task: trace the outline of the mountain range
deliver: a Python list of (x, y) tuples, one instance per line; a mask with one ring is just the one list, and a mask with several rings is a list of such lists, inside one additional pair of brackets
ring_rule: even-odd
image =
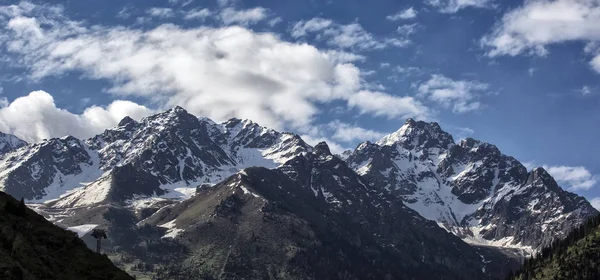
[(418, 279), (437, 276), (446, 279), (478, 279), (503, 276), (519, 265), (519, 258), (536, 252), (598, 213), (584, 198), (563, 190), (543, 168), (528, 170), (514, 158), (503, 154), (494, 145), (469, 138), (457, 142), (437, 124), (408, 119), (399, 129), (374, 143), (364, 141), (355, 150), (333, 155), (324, 141), (312, 147), (296, 134), (267, 129), (249, 120), (231, 119), (223, 123), (191, 115), (180, 106), (136, 121), (126, 116), (117, 126), (88, 139), (79, 139), (69, 136), (29, 144), (9, 134), (0, 134), (0, 189), (17, 198), (25, 198), (29, 205), (54, 223), (65, 226), (92, 224), (107, 228), (109, 233), (107, 254), (121, 268), (144, 267), (135, 271), (159, 279), (259, 278), (306, 279)]

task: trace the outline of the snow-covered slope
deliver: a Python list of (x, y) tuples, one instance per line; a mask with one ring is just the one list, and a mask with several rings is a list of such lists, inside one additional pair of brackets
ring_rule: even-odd
[(46, 140), (39, 143), (28, 145), (4, 154), (0, 154), (0, 189), (18, 198), (22, 197), (34, 202), (43, 201), (56, 198), (65, 193), (88, 182), (92, 182), (102, 175), (99, 165), (98, 154), (81, 141), (71, 136)]
[(443, 131), (437, 123), (427, 123), (410, 119), (397, 131), (384, 137), (376, 143), (364, 142), (347, 158), (348, 164), (369, 183), (371, 187), (393, 195), (427, 219), (435, 221), (442, 227), (469, 242), (477, 244), (520, 248), (531, 252), (549, 244), (552, 240), (565, 234), (574, 226), (597, 212), (584, 198), (565, 191), (541, 168), (528, 172), (522, 164), (512, 157), (504, 155), (493, 145), (468, 138), (456, 144), (451, 135)]

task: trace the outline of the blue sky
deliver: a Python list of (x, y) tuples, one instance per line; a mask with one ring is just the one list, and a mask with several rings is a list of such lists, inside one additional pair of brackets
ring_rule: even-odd
[(69, 134), (85, 138), (116, 124), (125, 114), (140, 118), (158, 110), (180, 105), (197, 115), (207, 116), (219, 121), (232, 117), (249, 118), (265, 126), (297, 132), (310, 142), (325, 140), (337, 151), (354, 147), (363, 140), (375, 140), (399, 128), (408, 117), (438, 122), (457, 139), (471, 137), (495, 144), (504, 152), (531, 166), (545, 165), (563, 186), (589, 198), (600, 197), (596, 174), (600, 174), (597, 122), (600, 118), (600, 0), (520, 1), (464, 0), (390, 1), (203, 1), (180, 0), (115, 2), (80, 0), (74, 1), (18, 2), (0, 1), (0, 59), (0, 131), (13, 133), (29, 142)]

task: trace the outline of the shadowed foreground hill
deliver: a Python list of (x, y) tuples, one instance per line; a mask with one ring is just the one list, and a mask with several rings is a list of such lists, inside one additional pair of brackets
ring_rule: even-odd
[(121, 279), (126, 280), (134, 279), (113, 265), (107, 257), (93, 252), (73, 233), (54, 225), (7, 194), (0, 192), (0, 279), (7, 280), (64, 279)]
[(519, 271), (508, 277), (508, 279), (517, 279), (521, 280), (538, 279), (600, 279), (600, 216), (595, 216), (579, 227), (571, 232), (565, 239), (554, 242), (550, 247), (544, 249), (535, 258), (526, 260), (523, 266)]

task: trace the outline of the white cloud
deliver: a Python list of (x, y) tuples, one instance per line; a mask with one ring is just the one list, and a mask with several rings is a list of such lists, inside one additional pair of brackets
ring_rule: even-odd
[(220, 18), (223, 23), (227, 25), (236, 24), (244, 25), (245, 26), (259, 22), (267, 18), (268, 14), (266, 8), (259, 7), (243, 10), (237, 10), (231, 7), (223, 9), (220, 13)]
[(211, 16), (212, 12), (207, 8), (203, 8), (201, 9), (197, 8), (185, 12), (184, 17), (184, 19), (188, 20), (192, 20), (196, 19), (203, 20)]
[(590, 62), (591, 67), (597, 72), (600, 73), (600, 54), (598, 55), (596, 55)]
[(341, 122), (342, 121), (336, 120), (331, 122), (327, 125), (329, 129), (333, 131), (332, 138), (336, 140), (344, 142), (349, 143), (356, 141), (364, 141), (368, 140), (373, 141), (380, 139), (387, 134), (377, 131), (371, 130)]
[(404, 119), (408, 118), (425, 119), (430, 119), (430, 110), (417, 100), (409, 96), (402, 97), (392, 96), (385, 93), (374, 91), (365, 91), (363, 90), (349, 97), (348, 102), (349, 106), (358, 108), (361, 113), (369, 113), (378, 116), (385, 116), (389, 118), (397, 118)]
[(344, 63), (350, 62), (365, 61), (366, 57), (362, 55), (357, 54), (343, 51), (333, 50), (329, 50), (325, 52), (331, 60), (335, 62)]
[(589, 86), (586, 85), (584, 86), (580, 89), (578, 91), (584, 96), (586, 96), (592, 94), (592, 88)]
[(51, 95), (43, 91), (35, 91), (26, 96), (20, 97), (9, 104), (0, 104), (0, 131), (10, 133), (30, 142), (35, 142), (45, 138), (60, 137), (67, 135), (72, 135), (79, 138), (85, 138), (101, 132), (106, 128), (116, 125), (124, 116), (129, 116), (135, 119), (139, 119), (152, 113), (150, 109), (129, 101), (119, 100), (114, 101), (106, 107), (93, 106), (86, 109), (79, 115), (71, 113), (63, 109), (57, 108)]
[(308, 35), (314, 33), (316, 39), (325, 41), (329, 46), (343, 49), (372, 50), (383, 49), (390, 46), (403, 47), (411, 42), (404, 36), (397, 38), (378, 38), (364, 29), (359, 23), (353, 23), (345, 25), (335, 23), (331, 20), (320, 18), (313, 18), (307, 21), (300, 21), (295, 23), (290, 31), (293, 38), (300, 38)]
[[(528, 54), (543, 56), (548, 53), (547, 46), (553, 44), (571, 41), (581, 41), (592, 43), (600, 40), (600, 6), (597, 0), (559, 0), (555, 1), (537, 0), (526, 1), (523, 6), (521, 6), (506, 13), (490, 33), (481, 39), (481, 44), (488, 49), (487, 55), (492, 56)], [(597, 55), (591, 61), (591, 66), (600, 73), (600, 59)], [(593, 48), (586, 47), (586, 51), (592, 52)]]
[(600, 197), (596, 197), (589, 200), (590, 204), (597, 210), (600, 211)]
[(435, 74), (427, 81), (419, 85), (417, 89), (419, 96), (425, 97), (430, 100), (440, 104), (447, 108), (452, 108), (453, 112), (462, 113), (476, 110), (480, 108), (481, 104), (477, 101), (478, 94), (487, 90), (490, 85), (476, 81), (454, 80), (439, 74)]
[(454, 131), (455, 136), (460, 140), (461, 139), (465, 139), (468, 137), (469, 137), (475, 133), (476, 132), (472, 129), (468, 127), (457, 127), (453, 129)]
[(469, 7), (476, 8), (493, 8), (493, 0), (425, 0), (425, 4), (429, 5), (435, 8), (442, 13), (455, 13), (462, 9), (469, 8)]
[(273, 27), (278, 24), (282, 22), (284, 20), (280, 17), (275, 17), (277, 18), (274, 18), (268, 21), (268, 25), (272, 27)]
[(146, 13), (151, 16), (153, 17), (162, 18), (169, 18), (174, 16), (175, 15), (174, 11), (170, 8), (164, 8), (154, 7), (146, 10)]
[(182, 7), (184, 7), (192, 3), (194, 1), (192, 0), (168, 0), (168, 1), (171, 5), (175, 5), (179, 4)]
[(412, 23), (414, 24), (407, 24), (401, 25), (397, 28), (397, 32), (400, 34), (404, 36), (408, 36), (413, 34), (416, 33), (417, 30), (419, 26), (417, 23)]
[(532, 77), (533, 77), (535, 73), (537, 70), (537, 68), (529, 68), (528, 71), (529, 76)]
[(386, 19), (393, 21), (395, 21), (407, 19), (412, 19), (416, 17), (417, 15), (417, 11), (412, 7), (411, 7), (404, 10), (400, 11), (395, 14), (387, 16)]
[(327, 28), (333, 24), (331, 20), (320, 18), (313, 18), (307, 21), (300, 21), (295, 23), (291, 30), (291, 35), (296, 38), (305, 36), (309, 33), (315, 32), (319, 32)]
[(595, 175), (594, 175), (583, 166), (551, 166), (543, 165), (543, 168), (547, 170), (550, 175), (556, 180), (559, 185), (565, 185), (571, 190), (587, 190), (591, 188), (596, 184), (597, 180)]
[(116, 16), (118, 18), (122, 19), (126, 19), (130, 17), (132, 13), (133, 7), (129, 5), (126, 5), (120, 10)]
[(10, 29), (0, 30), (0, 35), (6, 42), (4, 52), (14, 56), (14, 63), (27, 68), (31, 79), (37, 80), (69, 73), (80, 74), (87, 79), (100, 79), (110, 82), (107, 92), (119, 96), (133, 96), (162, 109), (176, 105), (181, 105), (195, 115), (206, 116), (218, 121), (233, 117), (248, 118), (274, 129), (294, 129), (313, 125), (314, 118), (320, 113), (319, 105), (334, 101), (342, 102), (364, 114), (389, 117), (409, 117), (422, 118), (429, 115), (429, 109), (411, 97), (394, 96), (384, 92), (376, 92), (365, 90), (370, 84), (364, 80), (363, 70), (348, 62), (361, 60), (363, 56), (342, 52), (325, 52), (307, 44), (282, 41), (279, 35), (266, 32), (258, 33), (240, 26), (183, 28), (172, 24), (165, 24), (149, 30), (124, 27), (88, 26), (82, 22), (70, 21), (63, 16), (42, 15), (38, 18), (21, 10), (19, 15), (0, 19)]
[(423, 71), (421, 68), (413, 66), (396, 66), (394, 69), (394, 71), (400, 74), (407, 76), (417, 75), (422, 73)]

